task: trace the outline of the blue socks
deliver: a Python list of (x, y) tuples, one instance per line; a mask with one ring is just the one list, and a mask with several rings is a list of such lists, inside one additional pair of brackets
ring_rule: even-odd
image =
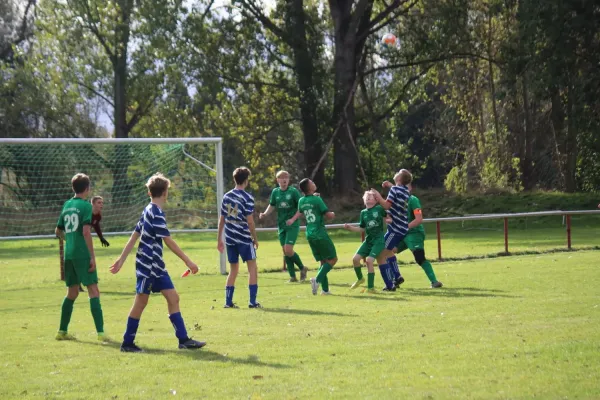
[(140, 320), (139, 319), (135, 319), (131, 317), (128, 317), (126, 331), (123, 337), (123, 344), (128, 345), (130, 345), (134, 343), (135, 338), (139, 324)]
[(181, 344), (182, 343), (189, 339), (188, 338), (187, 331), (182, 317), (180, 312), (176, 312), (178, 313), (170, 314), (169, 318), (175, 330), (175, 334)]
[(258, 285), (256, 284), (252, 284), (254, 285), (249, 285), (249, 293), (250, 299), (249, 303), (252, 305), (254, 305), (256, 304), (256, 300), (258, 288)]
[(383, 280), (385, 284), (386, 288), (391, 289), (393, 286), (393, 274), (391, 266), (387, 264), (381, 264), (383, 265), (379, 265), (380, 272)]
[(388, 265), (390, 266), (393, 273), (394, 279), (396, 280), (401, 277), (401, 275), (397, 261), (397, 257), (395, 256), (386, 259)]
[(233, 305), (233, 296), (235, 287), (233, 286), (226, 286), (226, 300), (225, 304), (230, 306)]

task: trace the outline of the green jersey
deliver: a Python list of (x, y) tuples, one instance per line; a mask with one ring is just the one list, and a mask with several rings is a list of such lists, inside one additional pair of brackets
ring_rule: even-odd
[[(301, 199), (300, 193), (295, 187), (289, 187), (284, 191), (278, 187), (273, 189), (270, 198), (269, 204), (277, 209), (277, 216), (278, 232), (280, 233), (289, 230), (288, 226), (286, 225), (286, 221), (293, 217), (298, 209), (299, 200)], [(297, 220), (290, 227), (299, 227), (299, 221)]]
[(57, 223), (57, 228), (65, 232), (66, 239), (66, 243), (64, 255), (64, 260), (85, 259), (90, 259), (89, 251), (83, 235), (83, 225), (91, 225), (92, 213), (92, 205), (87, 201), (81, 198), (75, 197), (65, 203)]
[[(407, 204), (408, 220), (409, 223), (415, 219), (414, 210), (421, 209), (421, 205), (419, 200), (415, 195), (411, 195), (409, 199)], [(414, 228), (409, 229), (409, 233), (414, 233), (418, 232), (424, 234), (426, 234), (422, 223), (420, 225)]]
[(308, 195), (300, 198), (298, 205), (298, 211), (304, 214), (306, 221), (306, 237), (309, 239), (317, 239), (328, 238), (328, 236), (325, 228), (323, 215), (328, 212), (328, 209), (320, 196)]
[(387, 214), (386, 210), (382, 206), (378, 204), (371, 208), (362, 210), (360, 214), (360, 219), (359, 226), (365, 230), (366, 237), (365, 238), (366, 241), (371, 241), (375, 239), (383, 238), (384, 234), (384, 219)]

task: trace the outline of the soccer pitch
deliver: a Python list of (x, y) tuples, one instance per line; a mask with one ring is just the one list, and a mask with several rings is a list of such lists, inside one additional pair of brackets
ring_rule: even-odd
[[(240, 310), (223, 309), (225, 278), (203, 264), (216, 263), (215, 239), (210, 235), (173, 235), (183, 249), (200, 265), (202, 275), (179, 279), (185, 267), (166, 249), (166, 262), (181, 297), (181, 310), (191, 337), (209, 342), (199, 351), (178, 350), (163, 296), (153, 296), (142, 318), (136, 342), (146, 351), (141, 354), (119, 353), (119, 345), (134, 294), (134, 258), (131, 254), (122, 272), (113, 277), (107, 268), (120, 252), (127, 238), (110, 238), (111, 248), (96, 248), (106, 332), (115, 343), (97, 343), (86, 294), (76, 300), (70, 329), (79, 339), (75, 342), (54, 341), (65, 289), (58, 279), (57, 241), (45, 240), (0, 243), (0, 317), (2, 322), (0, 398), (98, 399), (165, 398), (303, 399), (308, 398), (408, 398), (413, 399), (600, 398), (600, 287), (599, 251), (582, 251), (436, 263), (433, 236), (426, 244), (437, 275), (446, 287), (438, 290), (429, 289), (425, 274), (417, 265), (401, 266), (406, 282), (396, 293), (370, 295), (348, 289), (355, 279), (353, 269), (336, 269), (328, 275), (333, 296), (312, 296), (309, 284), (285, 284), (287, 273), (260, 273), (258, 299), (266, 308), (255, 311), (244, 307), (248, 299), (246, 276), (239, 276), (234, 300), (241, 306)], [(448, 237), (444, 243), (445, 255), (454, 256), (503, 251), (502, 233), (486, 231)], [(562, 232), (526, 232), (513, 250), (558, 247), (562, 241)], [(263, 234), (258, 252), (260, 269), (275, 269), (281, 267), (281, 251), (272, 234)], [(358, 242), (355, 234), (333, 233), (341, 265), (347, 267)], [(576, 245), (597, 246), (596, 230), (582, 232)], [(304, 238), (296, 248), (314, 275), (314, 266)], [(400, 258), (407, 263), (413, 259), (407, 254)], [(383, 285), (377, 272), (376, 287)]]

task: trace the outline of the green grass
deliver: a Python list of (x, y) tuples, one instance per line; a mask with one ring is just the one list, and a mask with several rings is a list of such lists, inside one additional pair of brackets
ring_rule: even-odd
[[(242, 398), (247, 399), (362, 398), (461, 399), (600, 398), (600, 313), (598, 251), (582, 251), (438, 263), (433, 265), (444, 289), (430, 290), (424, 274), (416, 264), (402, 267), (407, 281), (398, 293), (366, 295), (348, 289), (354, 278), (352, 269), (335, 269), (329, 276), (334, 297), (311, 296), (309, 285), (285, 284), (285, 273), (267, 273), (259, 275), (259, 298), (265, 310), (222, 310), (224, 277), (216, 274), (214, 235), (180, 235), (175, 238), (201, 267), (203, 274), (183, 279), (178, 277), (185, 267), (167, 250), (166, 260), (181, 298), (182, 312), (191, 336), (209, 341), (206, 348), (196, 352), (178, 350), (163, 298), (154, 295), (142, 319), (137, 341), (146, 354), (122, 354), (117, 349), (133, 299), (134, 277), (132, 256), (120, 274), (112, 277), (106, 269), (121, 250), (126, 238), (112, 238), (110, 249), (97, 249), (106, 330), (116, 341), (104, 346), (95, 341), (93, 323), (85, 295), (77, 299), (70, 329), (79, 337), (77, 342), (54, 341), (64, 289), (58, 278), (57, 244), (51, 240), (0, 242), (0, 317), (2, 321), (0, 398)], [(502, 232), (482, 230), (451, 230), (444, 242), (446, 255), (491, 254), (503, 250)], [(516, 248), (546, 250), (564, 244), (562, 228), (515, 230)], [(259, 248), (260, 268), (277, 269), (281, 260), (280, 250), (271, 235), (265, 235)], [(337, 231), (334, 235), (342, 265), (347, 264), (358, 243), (355, 235)], [(598, 246), (598, 229), (584, 228), (576, 242), (581, 246)], [(235, 298), (240, 305), (247, 303), (246, 276), (240, 276)], [(310, 254), (303, 238), (297, 249), (307, 262)], [(436, 242), (429, 240), (427, 250), (433, 257)], [(408, 253), (401, 260), (412, 261)]]

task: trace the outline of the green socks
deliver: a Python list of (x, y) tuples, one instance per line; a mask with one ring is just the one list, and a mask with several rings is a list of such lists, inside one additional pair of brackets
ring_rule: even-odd
[(374, 282), (375, 274), (374, 272), (372, 273), (368, 273), (368, 284), (367, 288), (369, 289), (373, 289), (374, 287)]
[(429, 261), (425, 261), (421, 266), (424, 271), (429, 279), (431, 283), (437, 282), (437, 279), (432, 267), (431, 263)]
[(354, 270), (356, 274), (358, 280), (363, 279), (363, 276), (362, 271), (360, 266), (358, 267), (354, 267)]
[(293, 263), (297, 265), (301, 271), (304, 267), (304, 266), (298, 254), (297, 253), (293, 253), (295, 254), (292, 256)]
[(295, 273), (294, 262), (293, 257), (284, 256), (285, 260), (287, 269), (290, 276), (290, 277), (295, 278)]
[(90, 305), (91, 311), (94, 321), (96, 328), (97, 333), (104, 333), (103, 324), (103, 315), (99, 297), (95, 298), (90, 298)]
[[(322, 282), (324, 277), (325, 279), (327, 274), (332, 268), (331, 264), (326, 263), (322, 264), (318, 272), (315, 280), (323, 286), (323, 282)], [(326, 291), (325, 288), (323, 287), (323, 290)]]
[(328, 278), (325, 274), (322, 278), (321, 283), (321, 287), (324, 292), (329, 292)]
[(67, 332), (73, 309), (74, 301), (69, 299), (66, 296), (63, 301), (62, 306), (59, 330), (63, 332)]

